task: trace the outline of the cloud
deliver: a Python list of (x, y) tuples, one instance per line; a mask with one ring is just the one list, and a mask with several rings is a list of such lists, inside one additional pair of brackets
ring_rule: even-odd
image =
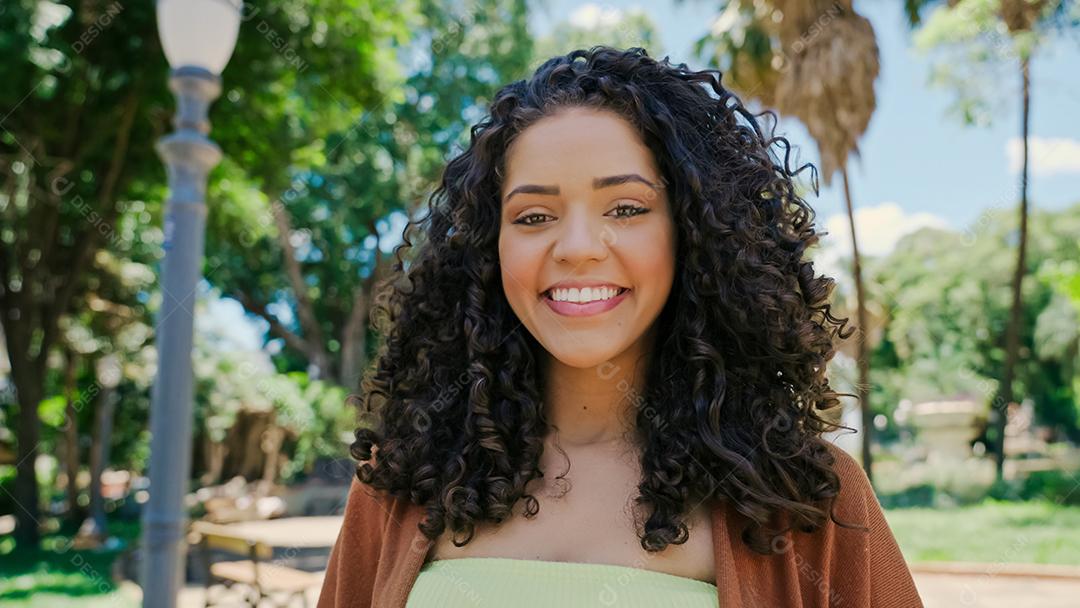
[[(924, 227), (950, 229), (949, 223), (942, 217), (929, 212), (907, 213), (896, 202), (887, 202), (874, 206), (855, 208), (855, 222), (860, 251), (860, 255), (881, 256), (889, 254), (902, 237)], [(828, 234), (821, 239), (821, 250), (814, 258), (817, 272), (833, 276), (846, 276), (849, 272), (846, 264), (842, 267), (840, 263), (841, 258), (850, 258), (852, 249), (849, 224), (846, 212), (830, 215), (823, 224)]]
[[(1032, 175), (1047, 175), (1080, 173), (1080, 141), (1074, 139), (1062, 138), (1029, 137), (1029, 164)], [(1022, 140), (1018, 137), (1013, 137), (1006, 143), (1006, 152), (1008, 159), (1010, 172), (1017, 173), (1021, 172), (1022, 158)]]
[[(880, 256), (890, 253), (901, 237), (926, 226), (945, 229), (949, 228), (948, 222), (940, 216), (926, 212), (907, 214), (896, 202), (886, 202), (876, 206), (855, 208), (855, 224), (861, 254)], [(842, 213), (829, 216), (825, 224), (829, 239), (844, 251), (848, 253), (851, 249), (850, 229), (847, 215)]]
[(603, 6), (593, 3), (587, 3), (576, 9), (569, 17), (569, 23), (573, 26), (588, 31), (604, 27), (611, 27), (620, 23), (624, 15), (622, 10), (609, 6)]

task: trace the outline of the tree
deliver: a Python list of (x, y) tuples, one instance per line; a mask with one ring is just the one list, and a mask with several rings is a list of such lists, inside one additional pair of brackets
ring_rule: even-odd
[[(991, 410), (991, 422), (994, 428), (993, 447), (998, 479), (1003, 477), (1005, 453), (1005, 427), (1007, 420), (1007, 405), (1014, 401), (1014, 387), (1022, 321), (1022, 284), (1027, 273), (1028, 225), (1029, 138), (1031, 81), (1030, 62), (1037, 47), (1053, 27), (1059, 27), (1077, 18), (1068, 12), (1070, 2), (1059, 0), (948, 0), (945, 7), (938, 2), (923, 0), (904, 0), (910, 27), (922, 26), (916, 37), (917, 45), (924, 49), (939, 47), (962, 52), (963, 59), (939, 64), (935, 77), (936, 82), (960, 85), (957, 105), (967, 124), (977, 124), (989, 120), (986, 98), (970, 92), (971, 78), (958, 77), (957, 65), (962, 70), (995, 63), (1016, 62), (1020, 77), (1022, 163), (1019, 181), (1019, 224), (1015, 266), (1013, 271), (1011, 311), (1005, 333), (1006, 356), (999, 388), (1001, 406)], [(921, 13), (932, 6), (936, 8), (923, 25)]]
[(308, 133), (307, 155), (294, 161), (286, 184), (270, 175), (261, 178), (256, 192), (229, 176), (227, 168), (210, 187), (212, 195), (236, 198), (240, 203), (210, 210), (208, 248), (209, 281), (266, 323), (270, 340), (284, 344), (276, 361), (280, 371), (307, 371), (311, 376), (352, 389), (358, 386), (363, 367), (374, 347), (369, 341), (369, 315), (378, 281), (385, 276), (393, 260), (388, 251), (399, 235), (390, 233), (420, 208), (423, 196), (436, 180), (448, 154), (467, 141), (469, 128), (502, 82), (521, 77), (532, 56), (532, 42), (527, 30), (527, 7), (523, 0), (484, 0), (463, 6), (422, 0), (415, 5), (409, 28), (412, 35), (399, 52), (414, 59), (404, 70), (399, 92), (382, 105), (368, 110), (346, 127), (323, 134)]
[[(248, 479), (261, 479), (270, 484), (303, 472), (318, 456), (339, 456), (345, 444), (343, 434), (353, 413), (341, 388), (326, 382), (311, 380), (304, 372), (278, 373), (268, 352), (256, 346), (238, 342), (222, 321), (200, 311), (195, 339), (195, 436), (194, 471), (198, 471), (201, 484), (216, 484), (223, 478), (240, 475)], [(220, 295), (211, 290), (195, 304), (201, 309)]]
[[(112, 237), (125, 200), (148, 200), (160, 205), (165, 170), (152, 150), (156, 140), (169, 130), (174, 101), (167, 87), (168, 67), (158, 41), (154, 3), (100, 3), (15, 0), (0, 10), (0, 47), (3, 51), (0, 132), (0, 312), (19, 410), (15, 423), (18, 446), (16, 489), (18, 542), (38, 542), (39, 500), (34, 467), (40, 440), (39, 403), (45, 398), (49, 356), (58, 343), (60, 318), (85, 306), (86, 281), (96, 255)], [(379, 85), (395, 64), (383, 49), (386, 36), (404, 36), (401, 13), (394, 6), (373, 0), (293, 0), (246, 12), (235, 54), (224, 74), (231, 95), (215, 107), (214, 137), (233, 158), (265, 175), (284, 175), (294, 156), (283, 143), (299, 119), (315, 124), (338, 125), (351, 107), (371, 107), (381, 100)], [(323, 96), (296, 97), (317, 88)], [(239, 110), (228, 106), (246, 98)], [(329, 77), (348, 70), (349, 78)]]
[[(89, 464), (89, 515), (79, 532), (101, 540), (106, 534), (104, 501), (101, 491), (101, 476), (110, 463), (120, 385), (140, 382), (147, 387), (156, 367), (156, 354), (152, 356), (153, 323), (151, 305), (157, 280), (153, 267), (163, 239), (163, 231), (156, 228), (157, 222), (146, 228), (143, 224), (152, 217), (143, 201), (126, 201), (115, 226), (115, 236), (105, 248), (96, 253), (92, 271), (87, 278), (84, 293), (85, 303), (77, 314), (66, 314), (61, 320), (63, 346), (83, 363), (83, 376), (77, 399), (68, 398), (68, 411), (65, 423), (69, 459), (79, 453), (80, 435), (89, 434), (88, 458), (76, 458), (68, 464), (69, 497), (77, 496), (79, 489), (75, 482), (80, 462)], [(69, 515), (74, 518), (83, 515), (72, 503)], [(134, 412), (119, 409), (122, 418), (134, 418)]]
[[(999, 381), (1007, 357), (1001, 336), (1010, 319), (1012, 295), (1008, 287), (1015, 258), (1009, 243), (1020, 219), (1002, 210), (990, 209), (963, 232), (926, 227), (902, 238), (889, 255), (871, 260), (866, 269), (872, 286), (868, 299), (885, 309), (884, 337), (873, 354), (881, 401), (895, 403), (904, 398), (914, 401), (956, 398), (971, 399), (990, 406), (999, 406)], [(1074, 236), (1080, 231), (1080, 204), (1057, 212), (1034, 212), (1030, 219), (1033, 228), (1028, 260), (1033, 271), (1024, 285), (1021, 340), (1015, 381), (1034, 402), (1037, 422), (1074, 441), (1080, 440), (1078, 397), (1080, 390), (1080, 309), (1072, 307), (1067, 284), (1063, 282), (1080, 258), (1080, 245)]]
[(856, 292), (858, 381), (856, 385), (862, 414), (862, 464), (868, 477), (872, 479), (871, 435), (873, 427), (868, 343), (869, 329), (861, 260), (855, 226), (853, 205), (847, 171), (847, 159), (858, 154), (858, 143), (876, 107), (874, 84), (879, 72), (878, 48), (871, 23), (854, 11), (851, 0), (772, 0), (768, 1), (738, 0), (728, 3), (709, 33), (695, 43), (695, 53), (724, 72), (727, 85), (745, 98), (754, 99), (784, 115), (800, 119), (816, 142), (821, 160), (821, 176), (827, 186), (837, 171), (841, 174), (852, 243), (852, 273)]

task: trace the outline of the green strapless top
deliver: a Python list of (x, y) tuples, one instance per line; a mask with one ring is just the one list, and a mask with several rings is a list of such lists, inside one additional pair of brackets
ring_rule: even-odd
[(450, 608), (503, 607), (526, 608), (548, 607), (567, 608), (586, 607), (651, 608), (659, 606), (671, 608), (716, 608), (718, 604), (718, 589), (714, 584), (680, 576), (633, 567), (605, 564), (500, 558), (472, 557), (430, 561), (423, 565), (408, 597), (407, 608)]

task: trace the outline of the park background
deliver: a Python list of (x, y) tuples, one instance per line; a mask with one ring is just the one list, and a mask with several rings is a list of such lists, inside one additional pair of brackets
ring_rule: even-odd
[[(446, 161), (460, 151), (498, 86), (527, 76), (544, 58), (593, 45), (636, 46), (696, 69), (717, 68), (754, 111), (777, 110), (776, 132), (792, 142), (792, 166), (810, 162), (818, 168), (819, 193), (807, 171), (800, 182), (826, 236), (813, 253), (819, 271), (838, 278), (834, 307), (865, 327), (829, 364), (832, 385), (863, 398), (845, 400), (844, 422), (860, 432), (833, 438), (864, 463), (928, 606), (1070, 605), (1080, 591), (1080, 225), (1080, 12), (1075, 2), (1013, 0), (806, 2), (758, 0), (653, 2), (308, 0), (244, 5), (238, 39), (210, 113), (211, 136), (224, 154), (209, 176), (203, 276), (193, 297), (195, 394), (189, 517), (221, 525), (339, 514), (352, 470), (346, 453), (355, 417), (347, 398), (380, 343), (368, 322), (375, 282), (386, 276), (407, 218), (420, 215)], [(151, 391), (156, 376), (167, 173), (153, 146), (170, 131), (175, 104), (152, 2), (11, 0), (0, 9), (0, 290), (0, 603), (14, 606), (137, 605), (140, 515), (148, 499)], [(326, 552), (279, 549), (273, 564), (317, 573)], [(194, 544), (185, 598), (201, 604), (202, 567)], [(853, 224), (860, 271), (854, 272)]]

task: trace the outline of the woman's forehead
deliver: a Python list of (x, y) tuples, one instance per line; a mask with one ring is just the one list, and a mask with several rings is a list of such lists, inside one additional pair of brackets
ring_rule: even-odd
[(540, 185), (579, 184), (591, 186), (594, 179), (618, 175), (637, 174), (654, 183), (659, 182), (659, 176), (653, 156), (631, 124), (613, 113), (575, 108), (544, 118), (525, 129), (514, 141), (507, 153), (503, 195), (520, 186), (532, 184)]

